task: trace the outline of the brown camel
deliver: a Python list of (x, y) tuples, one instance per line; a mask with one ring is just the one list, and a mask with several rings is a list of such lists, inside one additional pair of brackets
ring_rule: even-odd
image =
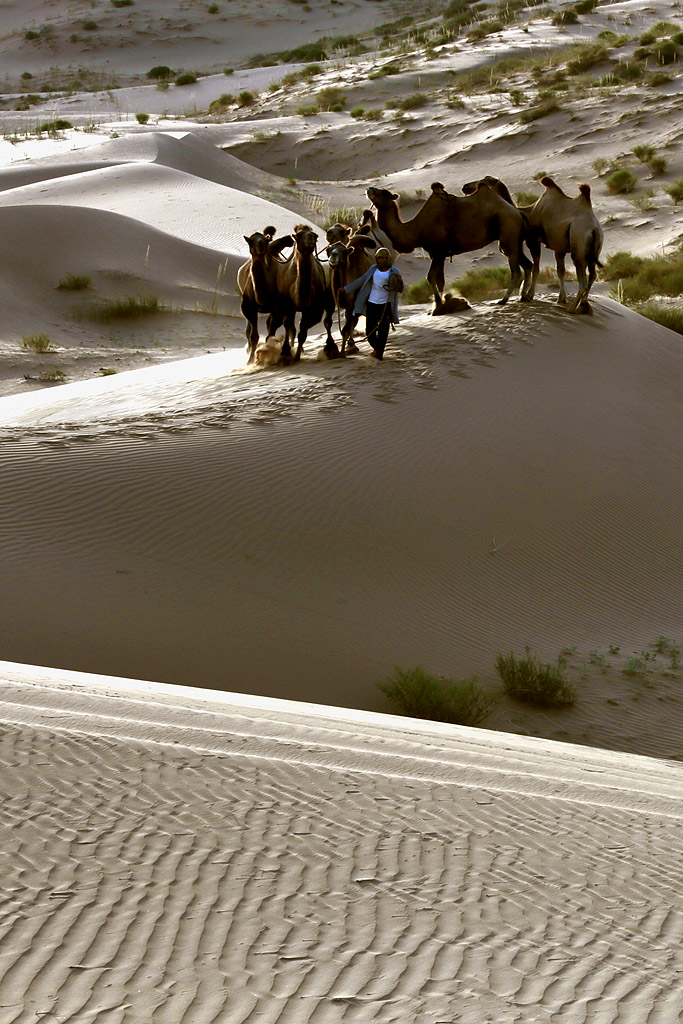
[(295, 360), (299, 359), (309, 329), (323, 318), (327, 336), (324, 352), (331, 358), (340, 354), (331, 334), (331, 328), (335, 305), (323, 268), (316, 255), (317, 235), (309, 225), (299, 224), (294, 229), (294, 251), (292, 260), (285, 265), (280, 265), (277, 270), (277, 298), (275, 311), (268, 333), (273, 334), (282, 323), (285, 327), (285, 338), (282, 350), (282, 358), (284, 362), (292, 361), (291, 346), (295, 333), (295, 318), (297, 312), (301, 313)]
[(407, 253), (421, 246), (432, 259), (427, 277), (435, 296), (434, 315), (443, 311), (444, 267), (446, 256), (477, 250), (497, 239), (509, 262), (511, 274), (510, 285), (500, 304), (505, 304), (513, 291), (524, 281), (525, 287), (532, 265), (522, 250), (523, 234), (523, 219), (521, 214), (492, 190), (485, 188), (463, 198), (449, 194), (441, 183), (432, 183), (432, 194), (412, 219), (406, 222), (401, 221), (397, 203), (398, 195), (381, 188), (369, 187), (366, 193), (378, 212), (378, 225), (390, 238), (393, 246), (398, 252)]
[(345, 295), (339, 296), (340, 289), (344, 289), (348, 282), (356, 279), (372, 266), (373, 261), (371, 252), (376, 246), (375, 241), (366, 234), (351, 234), (351, 228), (346, 225), (336, 224), (327, 231), (328, 244), (326, 251), (330, 273), (329, 283), (336, 308), (345, 310), (345, 320), (341, 332), (342, 339), (341, 356), (345, 356), (346, 352), (357, 352), (358, 348), (352, 337), (355, 320)]
[(377, 247), (383, 247), (388, 249), (391, 253), (394, 259), (397, 255), (392, 245), (391, 240), (387, 234), (379, 228), (378, 221), (372, 209), (368, 208), (363, 210), (362, 215), (355, 229), (355, 234), (365, 234), (374, 240)]
[[(604, 235), (603, 230), (592, 209), (590, 184), (580, 184), (578, 197), (571, 198), (547, 175), (539, 179), (546, 191), (533, 205), (519, 208), (526, 221), (525, 240), (533, 258), (533, 266), (531, 280), (523, 295), (525, 301), (533, 299), (540, 266), (541, 244), (554, 251), (559, 282), (558, 304), (567, 304), (565, 284), (565, 257), (569, 253), (576, 269), (578, 284), (577, 295), (569, 307), (569, 312), (592, 313), (588, 297), (596, 276), (596, 268), (602, 266), (599, 260)], [(514, 205), (508, 189), (500, 179), (488, 176), (478, 182), (467, 183), (462, 190), (467, 194), (482, 184), (493, 190), (510, 204)]]
[(241, 294), (241, 311), (247, 322), (246, 333), (248, 353), (248, 364), (253, 362), (258, 339), (258, 313), (268, 313), (267, 332), (271, 334), (272, 318), (275, 308), (277, 296), (276, 282), (279, 253), (285, 248), (294, 244), (291, 234), (274, 240), (276, 228), (269, 225), (261, 232), (256, 232), (244, 237), (249, 249), (250, 257), (238, 270), (237, 281)]

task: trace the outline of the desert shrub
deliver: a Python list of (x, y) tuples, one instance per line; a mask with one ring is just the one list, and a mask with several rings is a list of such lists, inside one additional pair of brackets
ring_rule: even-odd
[(633, 61), (619, 61), (614, 66), (610, 72), (599, 80), (598, 84), (606, 86), (638, 80), (643, 76), (643, 68), (637, 63)]
[(161, 65), (152, 68), (146, 72), (146, 77), (155, 80), (165, 80), (171, 78), (174, 73), (170, 67)]
[(218, 13), (219, 9), (218, 5), (216, 4), (210, 4), (207, 9), (209, 14), (214, 14)]
[(683, 334), (683, 308), (679, 307), (667, 306), (654, 302), (649, 302), (637, 307), (637, 312), (651, 320), (680, 334)]
[(24, 38), (30, 41), (35, 40), (40, 38), (40, 34), (36, 31), (32, 30), (27, 30), (25, 34)]
[(252, 105), (255, 101), (256, 97), (254, 93), (248, 90), (241, 90), (237, 97), (237, 106), (241, 108)]
[(100, 375), (103, 376), (115, 375), (118, 371), (114, 368), (110, 367), (100, 367), (99, 370)]
[(617, 289), (613, 290), (612, 295), (628, 305), (636, 305), (646, 302), (654, 296), (661, 295), (669, 297), (677, 297), (683, 294), (683, 252), (679, 251), (672, 255), (644, 258), (637, 272), (619, 281)]
[(538, 194), (524, 191), (515, 192), (515, 199), (518, 206), (528, 206), (534, 204), (539, 198)]
[(657, 71), (647, 75), (646, 80), (646, 84), (649, 86), (655, 87), (670, 83), (673, 79), (672, 75), (663, 71)]
[(369, 108), (364, 112), (363, 116), (365, 120), (372, 121), (380, 121), (383, 117), (383, 112), (381, 108)]
[(365, 108), (360, 106), (356, 106), (349, 111), (350, 116), (354, 118), (358, 119), (363, 117), (365, 113)]
[(654, 157), (656, 150), (653, 146), (645, 144), (637, 145), (632, 148), (632, 152), (640, 162), (647, 163)]
[(66, 375), (63, 370), (53, 367), (42, 371), (36, 375), (24, 374), (24, 379), (29, 380), (35, 380), (44, 383), (49, 383), (60, 382), (66, 379)]
[(400, 101), (398, 105), (399, 109), (408, 110), (417, 109), (425, 105), (428, 101), (427, 95), (423, 93), (414, 93)]
[(210, 114), (219, 113), (223, 111), (229, 106), (235, 103), (236, 99), (234, 95), (229, 93), (224, 93), (215, 100), (211, 101), (208, 110)]
[(180, 87), (196, 83), (198, 78), (192, 73), (183, 73), (176, 77), (175, 81), (175, 85)]
[(306, 117), (312, 116), (319, 113), (319, 108), (317, 104), (305, 104), (303, 105), (297, 106), (295, 111), (298, 115)]
[(71, 291), (75, 291), (87, 289), (91, 283), (91, 278), (87, 275), (80, 275), (70, 274), (61, 280), (56, 287), (60, 290)]
[(619, 251), (608, 256), (600, 274), (601, 278), (608, 281), (623, 278), (633, 277), (638, 273), (644, 262), (643, 258), (624, 251)]
[(520, 124), (526, 124), (542, 118), (558, 111), (560, 107), (557, 101), (551, 97), (542, 100), (535, 105), (520, 112), (519, 117)]
[(481, 40), (491, 34), (503, 31), (505, 27), (504, 21), (498, 20), (493, 20), (491, 21), (481, 22), (468, 31), (467, 38), (474, 42)]
[(657, 203), (654, 198), (655, 194), (655, 190), (651, 188), (646, 188), (639, 192), (629, 196), (629, 200), (635, 208), (642, 212), (646, 212), (657, 208)]
[(311, 42), (291, 50), (285, 52), (280, 55), (284, 61), (293, 63), (298, 62), (319, 62), (327, 59), (327, 52), (322, 42)]
[(458, 279), (454, 282), (454, 286), (459, 291), (461, 295), (470, 300), (485, 298), (507, 288), (510, 278), (510, 273), (508, 267), (485, 267), (487, 268), (471, 269), (467, 270), (464, 277)]
[(38, 334), (22, 336), (22, 348), (31, 351), (38, 353), (44, 353), (54, 351), (51, 339), (47, 334), (40, 333)]
[(566, 707), (576, 702), (576, 689), (567, 679), (561, 659), (555, 664), (542, 662), (532, 654), (527, 645), (524, 657), (518, 657), (512, 652), (506, 655), (500, 653), (496, 660), (495, 667), (503, 683), (504, 692), (515, 699), (542, 707)]
[(643, 45), (647, 45), (663, 37), (679, 31), (680, 26), (674, 23), (665, 21), (659, 21), (653, 26), (640, 36), (638, 42)]
[(675, 204), (683, 203), (683, 178), (678, 178), (673, 183), (663, 186), (664, 190), (673, 200)]
[(37, 129), (38, 133), (45, 132), (49, 134), (54, 134), (59, 131), (73, 128), (73, 124), (67, 120), (63, 119), (55, 119), (55, 120), (42, 123)]
[(606, 186), (610, 192), (619, 194), (631, 192), (637, 184), (638, 180), (635, 174), (634, 174), (626, 168), (622, 168), (613, 171), (606, 180)]
[(85, 314), (89, 318), (101, 322), (106, 322), (118, 319), (133, 319), (159, 312), (159, 301), (156, 296), (148, 295), (140, 296), (131, 296), (126, 298), (109, 300), (96, 307), (89, 308)]
[(455, 110), (459, 110), (466, 109), (466, 103), (459, 96), (455, 95), (450, 95), (445, 101), (445, 105), (448, 109)]
[(28, 80), (33, 78), (33, 75), (29, 72), (24, 71), (26, 72), (22, 72), (21, 76), (20, 76), (22, 80)]
[(653, 175), (663, 174), (666, 170), (667, 166), (667, 159), (661, 156), (654, 156), (649, 160), (647, 161), (647, 165)]
[(351, 206), (342, 206), (329, 210), (323, 222), (323, 226), (326, 230), (333, 225), (338, 223), (345, 224), (350, 226), (355, 225), (360, 221), (363, 214), (363, 207)]
[(329, 111), (336, 107), (343, 108), (346, 101), (346, 97), (344, 92), (339, 86), (328, 86), (317, 92), (317, 99), (320, 109)]
[(98, 29), (98, 24), (91, 20), (83, 22), (82, 26), (83, 30), (90, 31), (94, 31)]
[(118, 8), (130, 6), (134, 5), (134, 0), (110, 0), (110, 1), (114, 7)]
[(574, 5), (574, 9), (579, 15), (583, 14), (592, 13), (598, 5), (598, 0), (579, 0), (579, 2)]
[(658, 63), (664, 65), (676, 62), (678, 60), (679, 52), (678, 46), (670, 39), (657, 42), (652, 48), (652, 56), (656, 59)]
[(146, 113), (139, 112), (134, 115), (138, 123), (143, 124), (148, 123), (150, 115)]
[(578, 23), (579, 19), (577, 11), (571, 8), (567, 8), (556, 12), (551, 18), (551, 23), (554, 25), (559, 26)]
[(395, 669), (393, 676), (385, 682), (376, 685), (388, 697), (392, 705), (401, 713), (410, 717), (470, 726), (474, 726), (482, 722), (500, 701), (499, 695), (485, 692), (477, 683), (475, 677), (458, 681), (430, 675), (418, 666), (409, 670)]
[(402, 70), (402, 66), (399, 62), (393, 61), (384, 65), (378, 69), (372, 72), (368, 76), (369, 79), (375, 79), (394, 75), (400, 73)]
[(605, 62), (609, 56), (609, 52), (607, 46), (601, 43), (585, 44), (576, 54), (567, 61), (567, 70), (572, 75), (583, 73), (589, 70), (598, 64)]
[(412, 284), (406, 286), (402, 295), (402, 301), (408, 304), (426, 303), (433, 299), (433, 290), (426, 278)]
[(229, 76), (234, 74), (235, 73), (235, 69), (231, 67), (227, 67), (223, 69), (223, 73), (225, 76)]

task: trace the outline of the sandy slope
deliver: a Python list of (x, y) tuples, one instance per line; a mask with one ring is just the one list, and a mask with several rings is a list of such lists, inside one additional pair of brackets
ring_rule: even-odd
[[(452, 676), (478, 671), (492, 683), (495, 654), (527, 643), (551, 657), (563, 646), (639, 648), (661, 633), (678, 640), (683, 568), (680, 549), (680, 344), (677, 336), (604, 299), (592, 319), (574, 318), (547, 304), (479, 307), (461, 320), (409, 316), (391, 341), (389, 359), (375, 367), (363, 357), (335, 365), (317, 361), (315, 343), (299, 368), (244, 374), (227, 355), (3, 400), (0, 411), (4, 450), (2, 474), (6, 620), (3, 651), (11, 659), (195, 684), (199, 665), (204, 685), (351, 706), (382, 707), (375, 685), (396, 665), (418, 664)], [(666, 685), (643, 704), (644, 722), (631, 748), (673, 757), (680, 735), (679, 710)], [(598, 677), (591, 694), (601, 746), (630, 745)], [(549, 716), (548, 733), (568, 728), (563, 716)]]
[(0, 755), (7, 781), (0, 814), (4, 850), (3, 885), (7, 895), (0, 940), (0, 1016), (8, 1024), (53, 1016), (72, 1022), (93, 1018), (128, 1024), (144, 1019), (238, 1021), (458, 1021), (462, 1024), (610, 1024), (620, 1022), (668, 1024), (681, 1018), (681, 912), (677, 881), (681, 852), (681, 768), (647, 759), (463, 729), (315, 707), (30, 668), (3, 663), (0, 667)]

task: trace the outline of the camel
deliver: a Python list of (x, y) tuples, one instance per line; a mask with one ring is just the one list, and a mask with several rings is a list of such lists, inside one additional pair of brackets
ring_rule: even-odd
[(427, 277), (434, 294), (435, 304), (432, 314), (443, 313), (444, 266), (446, 257), (479, 249), (495, 240), (499, 240), (501, 250), (507, 257), (511, 270), (510, 286), (499, 304), (505, 304), (514, 290), (519, 288), (523, 277), (525, 288), (532, 265), (522, 250), (524, 221), (521, 214), (491, 189), (483, 188), (463, 198), (448, 193), (440, 182), (431, 185), (432, 193), (412, 220), (401, 222), (397, 203), (398, 195), (382, 188), (368, 187), (367, 196), (378, 211), (377, 224), (390, 238), (394, 249), (404, 254), (422, 246), (432, 260)]
[(259, 337), (258, 330), (258, 313), (269, 313), (267, 332), (271, 334), (272, 319), (277, 296), (276, 281), (279, 253), (285, 248), (294, 244), (291, 234), (274, 240), (276, 228), (269, 224), (262, 232), (256, 232), (244, 237), (249, 249), (250, 257), (238, 270), (237, 281), (241, 294), (241, 311), (247, 322), (246, 332), (248, 355), (248, 364), (253, 362)]
[(361, 218), (356, 226), (355, 231), (356, 234), (365, 234), (374, 240), (377, 247), (383, 247), (388, 249), (391, 253), (394, 260), (397, 254), (392, 245), (391, 240), (387, 234), (380, 229), (376, 218), (371, 208), (367, 208), (362, 211)]
[[(569, 307), (569, 312), (590, 314), (592, 310), (587, 297), (596, 277), (596, 268), (602, 266), (599, 260), (604, 235), (603, 230), (592, 209), (590, 184), (580, 184), (578, 197), (570, 198), (548, 175), (539, 179), (546, 191), (533, 205), (519, 208), (526, 221), (525, 240), (533, 259), (531, 280), (523, 295), (524, 300), (533, 300), (540, 264), (541, 244), (554, 251), (559, 282), (558, 304), (567, 304), (565, 284), (565, 257), (569, 253), (576, 269), (578, 284), (577, 295)], [(512, 205), (513, 201), (505, 184), (497, 178), (487, 176), (479, 182), (466, 183), (462, 192), (478, 189), (483, 183)]]
[(276, 280), (277, 296), (274, 315), (269, 326), (269, 334), (273, 335), (279, 326), (284, 323), (285, 335), (282, 351), (283, 362), (292, 361), (291, 344), (294, 337), (296, 312), (301, 312), (295, 360), (299, 359), (309, 329), (323, 318), (327, 336), (324, 352), (330, 358), (339, 355), (339, 351), (332, 337), (331, 328), (335, 305), (322, 265), (316, 255), (317, 235), (309, 225), (299, 224), (294, 227), (294, 249), (292, 261), (278, 267)]
[(373, 260), (370, 250), (375, 250), (376, 242), (366, 234), (351, 234), (352, 229), (347, 225), (335, 224), (327, 232), (328, 245), (326, 251), (330, 273), (329, 283), (336, 309), (344, 308), (346, 313), (344, 325), (341, 329), (342, 343), (340, 355), (344, 357), (347, 351), (353, 353), (359, 350), (352, 337), (355, 320), (345, 296), (339, 297), (340, 289), (344, 289), (347, 283), (359, 277), (372, 266)]

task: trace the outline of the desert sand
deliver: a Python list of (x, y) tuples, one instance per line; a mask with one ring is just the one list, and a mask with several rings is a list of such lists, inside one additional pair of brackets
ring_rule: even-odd
[[(665, 66), (669, 78), (589, 91), (574, 74), (557, 110), (525, 124), (518, 117), (526, 73), (454, 96), (454, 73), (537, 52), (552, 73), (552, 47), (598, 42), (605, 29), (624, 35), (602, 70), (632, 59), (640, 34), (663, 19), (683, 28), (677, 3), (603, 4), (563, 27), (546, 8), (524, 10), (481, 40), (436, 38), (445, 4), (426, 5), (408, 38), (398, 20), (416, 12), (403, 3), (164, 3), (55, 5), (42, 1), (0, 7), (4, 85), (0, 120), (0, 508), (2, 539), (1, 781), (0, 1024), (58, 1020), (78, 1024), (394, 1021), (430, 1024), (670, 1024), (683, 1019), (680, 876), (683, 761), (682, 633), (682, 337), (621, 304), (603, 280), (592, 291), (593, 316), (573, 316), (556, 304), (552, 281), (531, 304), (477, 300), (460, 315), (431, 317), (429, 304), (404, 303), (383, 364), (372, 362), (366, 341), (349, 360), (325, 360), (322, 328), (313, 329), (298, 364), (248, 367), (235, 276), (248, 251), (244, 237), (272, 222), (282, 234), (306, 220), (320, 235), (333, 215), (356, 216), (370, 183), (399, 190), (403, 217), (412, 217), (435, 179), (456, 193), (463, 182), (493, 172), (515, 191), (540, 192), (537, 172), (551, 173), (570, 194), (588, 180), (610, 252), (671, 252), (683, 230), (683, 209), (661, 188), (682, 176), (679, 63)], [(527, 646), (547, 661), (563, 653), (578, 700), (565, 710), (538, 709), (506, 697), (478, 729), (393, 716), (377, 684), (410, 665), (496, 690), (495, 656)], [(639, 180), (633, 196), (610, 194), (594, 160), (622, 155)], [(352, 32), (364, 45), (331, 44), (312, 85), (292, 48)], [(138, 319), (96, 319), (105, 302), (153, 295), (159, 310)], [(494, 244), (447, 265), (448, 278), (505, 262)], [(196, 84), (158, 88), (144, 76), (157, 63), (199, 75)], [(344, 89), (342, 110), (302, 111), (323, 87)], [(397, 262), (409, 284), (425, 277), (428, 261), (419, 249)], [(641, 142), (666, 155), (667, 167), (656, 174), (630, 152)], [(74, 127), (36, 134), (36, 126), (61, 117)], [(48, 335), (47, 352), (24, 346), (27, 336)], [(80, 291), (57, 287), (72, 275), (88, 279)], [(419, 109), (385, 106), (422, 93)], [(219, 97), (251, 90), (244, 108)], [(349, 112), (356, 107), (384, 111), (369, 119)]]

